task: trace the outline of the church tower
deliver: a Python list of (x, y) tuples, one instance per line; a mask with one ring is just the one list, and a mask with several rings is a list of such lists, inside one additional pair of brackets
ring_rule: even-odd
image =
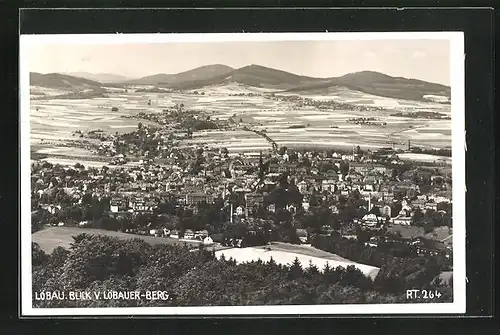
[(262, 151), (260, 151), (259, 160), (259, 178), (262, 180), (264, 176), (264, 168), (262, 155)]

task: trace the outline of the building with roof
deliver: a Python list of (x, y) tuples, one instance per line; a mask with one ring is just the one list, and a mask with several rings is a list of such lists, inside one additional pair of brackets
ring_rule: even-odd
[(366, 214), (362, 219), (362, 224), (368, 226), (372, 227), (377, 226), (379, 222), (377, 216), (374, 214)]
[(262, 194), (258, 193), (245, 193), (244, 197), (245, 199), (246, 206), (247, 208), (257, 206), (262, 206), (262, 205), (264, 201), (264, 197)]
[(185, 199), (185, 203), (188, 205), (197, 205), (203, 202), (210, 204), (214, 202), (215, 198), (213, 195), (204, 193), (202, 192), (194, 192), (186, 194)]

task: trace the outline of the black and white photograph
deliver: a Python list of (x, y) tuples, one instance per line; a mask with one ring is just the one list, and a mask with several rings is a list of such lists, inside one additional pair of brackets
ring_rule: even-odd
[(21, 256), (22, 308), (24, 315), (121, 315), (394, 314), (465, 313), (465, 190), (464, 61), (463, 35), (459, 32), (335, 33), (311, 33), (20, 35), (21, 161)]

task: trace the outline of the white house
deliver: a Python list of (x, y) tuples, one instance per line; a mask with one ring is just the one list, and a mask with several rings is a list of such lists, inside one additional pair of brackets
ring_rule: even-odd
[(330, 206), (329, 207), (330, 211), (335, 214), (338, 214), (339, 212), (339, 211), (337, 207), (338, 206), (332, 205)]
[(353, 155), (342, 155), (342, 160), (353, 161), (355, 160), (355, 156)]
[(373, 185), (371, 184), (365, 184), (364, 186), (364, 190), (366, 191), (373, 192), (375, 190)]
[(276, 210), (276, 208), (274, 204), (270, 204), (268, 207), (268, 211), (273, 212), (273, 214)]
[(367, 226), (375, 226), (378, 224), (378, 220), (376, 215), (374, 214), (366, 214), (362, 219), (363, 224)]
[(409, 201), (403, 200), (401, 202), (402, 210), (409, 211), (411, 211), (412, 208), (411, 207), (408, 202)]
[(412, 217), (410, 216), (406, 210), (402, 209), (396, 217), (392, 219), (392, 224), (403, 225), (407, 226), (411, 225), (412, 221)]
[(174, 231), (171, 231), (170, 237), (176, 239), (177, 239), (179, 238), (178, 231), (176, 230), (172, 230)]
[(391, 217), (391, 214), (392, 210), (390, 206), (388, 205), (386, 205), (382, 207), (381, 210), (380, 209), (382, 215), (387, 217)]
[(392, 222), (393, 224), (402, 225), (408, 226), (411, 225), (412, 218), (410, 217), (402, 217), (398, 216), (394, 218), (393, 217)]
[(298, 187), (300, 193), (306, 193), (308, 187), (307, 182), (303, 181), (302, 181), (297, 184), (297, 188)]
[(335, 181), (331, 179), (327, 179), (329, 180), (323, 180), (322, 183), (322, 191), (334, 191), (335, 185)]
[(188, 229), (187, 229), (184, 234), (184, 238), (187, 239), (192, 239), (194, 238), (194, 234), (192, 230)]
[(244, 214), (244, 208), (242, 206), (238, 206), (236, 209), (236, 215), (240, 216)]
[(378, 237), (374, 236), (373, 238), (372, 236), (368, 242), (365, 242), (365, 245), (368, 246), (373, 247), (377, 247), (378, 245), (378, 241), (379, 241)]
[(81, 227), (85, 227), (89, 225), (88, 221), (82, 221), (80, 222), (79, 222), (78, 226)]
[(296, 213), (296, 207), (293, 205), (287, 205), (286, 209), (291, 213), (294, 214)]
[(296, 231), (297, 235), (302, 243), (306, 243), (307, 241), (308, 235), (306, 230), (304, 229), (297, 229)]
[(437, 211), (437, 203), (433, 202), (426, 202), (424, 205), (424, 207), (426, 210), (429, 209), (436, 211)]

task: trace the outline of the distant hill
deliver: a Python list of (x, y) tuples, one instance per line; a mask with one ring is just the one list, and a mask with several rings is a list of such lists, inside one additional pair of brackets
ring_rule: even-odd
[(183, 83), (199, 81), (203, 81), (209, 79), (224, 76), (234, 70), (231, 67), (219, 64), (214, 64), (200, 67), (187, 71), (175, 74), (158, 74), (132, 80), (126, 82), (132, 84), (154, 85), (158, 85), (174, 87)]
[(325, 82), (299, 86), (286, 90), (289, 92), (306, 92), (318, 94), (327, 93), (331, 88), (338, 87), (347, 87), (347, 88), (378, 96), (410, 100), (424, 100), (423, 96), (432, 94), (436, 95), (451, 96), (451, 88), (447, 86), (415, 79), (411, 79), (400, 77), (393, 77), (381, 73), (370, 71), (363, 71), (361, 72), (352, 73), (339, 77), (331, 78)]
[(193, 89), (211, 85), (216, 85), (233, 82), (241, 84), (255, 87), (279, 89), (283, 90), (296, 87), (300, 85), (305, 85), (325, 82), (325, 79), (314, 78), (296, 75), (288, 72), (253, 64), (222, 74), (222, 75), (202, 80), (195, 80), (176, 83), (170, 86), (177, 89)]
[(236, 70), (231, 73), (231, 79), (237, 82), (251, 86), (262, 87), (271, 87), (276, 88), (295, 87), (301, 85), (308, 85), (308, 84), (324, 82), (324, 79), (296, 75), (288, 72), (257, 65), (251, 65)]
[(136, 79), (125, 81), (125, 84), (149, 85), (158, 85), (162, 83), (168, 82), (173, 75), (171, 74), (154, 74), (156, 75), (145, 76), (147, 77), (142, 77), (138, 79)]
[(124, 82), (129, 80), (131, 79), (124, 76), (108, 73), (99, 73), (77, 72), (72, 72), (70, 73), (63, 73), (63, 74), (86, 79), (102, 83), (119, 83)]
[[(347, 74), (339, 77), (319, 78), (298, 75), (284, 71), (253, 64), (237, 69), (218, 64), (199, 67), (188, 71), (175, 74), (157, 74), (133, 80), (121, 81), (125, 77), (108, 74), (92, 74), (78, 73), (88, 78), (55, 73), (49, 74), (30, 73), (32, 85), (75, 90), (101, 87), (103, 82), (115, 84), (136, 84), (160, 86), (168, 88), (181, 90), (198, 89), (208, 86), (235, 83), (248, 86), (276, 90), (284, 92), (293, 92), (311, 94), (331, 94), (341, 88), (345, 88), (383, 97), (422, 101), (424, 95), (445, 96), (449, 98), (451, 94), (450, 87), (421, 80), (390, 76), (379, 72), (365, 71)], [(88, 79), (91, 77), (101, 80)]]
[(87, 89), (100, 90), (102, 85), (100, 82), (78, 77), (56, 73), (43, 74), (32, 72), (30, 75), (30, 86), (38, 86), (50, 88), (55, 88), (74, 91), (81, 91)]
[(228, 84), (232, 82), (249, 86), (280, 90), (286, 92), (301, 92), (315, 94), (326, 94), (339, 87), (345, 87), (349, 89), (384, 97), (412, 100), (424, 100), (423, 95), (437, 95), (450, 96), (451, 92), (450, 87), (420, 80), (391, 76), (377, 72), (365, 71), (347, 74), (341, 77), (319, 78), (298, 75), (283, 71), (254, 64), (236, 69), (217, 64), (201, 67), (174, 75), (160, 74), (142, 78), (131, 82), (153, 85), (160, 85), (175, 89), (198, 89), (207, 86)]

